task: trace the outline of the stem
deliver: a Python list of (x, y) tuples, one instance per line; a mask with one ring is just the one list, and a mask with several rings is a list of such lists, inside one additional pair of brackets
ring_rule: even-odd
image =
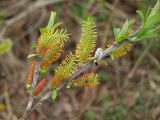
[[(35, 97), (32, 96), (32, 89), (30, 92), (28, 104), (26, 109), (23, 115), (20, 119), (21, 120), (27, 120), (28, 117), (31, 110), (33, 106), (33, 104)], [(37, 60), (37, 63), (35, 67), (33, 79), (32, 88), (33, 89), (36, 87), (39, 75), (39, 71), (41, 62), (40, 60)]]
[(114, 43), (111, 47), (107, 48), (103, 53), (102, 58), (106, 57), (115, 49), (122, 45), (122, 44), (127, 42), (131, 40), (130, 39), (126, 39), (124, 40), (123, 40), (119, 42)]
[[(78, 77), (82, 74), (88, 71), (94, 64), (94, 60), (91, 60), (89, 61), (77, 70), (78, 71), (74, 73), (70, 78), (63, 80), (63, 81), (60, 85), (56, 90), (58, 91), (62, 89), (62, 88), (66, 86), (66, 82), (67, 84), (68, 82), (73, 80)], [(109, 56), (110, 52), (111, 52), (115, 49), (122, 45), (123, 44), (127, 42), (130, 42), (130, 39), (125, 39), (125, 40), (118, 42), (117, 42), (110, 47), (106, 49), (103, 53), (102, 57), (99, 59), (102, 59), (106, 57), (107, 56)], [(43, 96), (42, 97), (34, 106), (34, 110), (38, 105), (45, 103), (44, 102), (49, 99), (51, 95), (51, 91), (47, 91), (49, 92), (45, 92), (47, 93)]]
[[(42, 99), (39, 99), (39, 100), (35, 102), (33, 96), (32, 97), (30, 92), (30, 96), (29, 100), (28, 105), (25, 112), (22, 117), (21, 120), (26, 120), (28, 118), (29, 114), (31, 111), (32, 110), (38, 107), (38, 105), (42, 104), (47, 100), (50, 98), (51, 94), (51, 90), (47, 91), (45, 95), (40, 98)], [(64, 87), (65, 87), (68, 82), (73, 80), (78, 77), (82, 74), (88, 71), (94, 64), (94, 60), (93, 59), (91, 60), (86, 63), (81, 67), (79, 67), (77, 71), (69, 78), (64, 80), (63, 81), (60, 85), (56, 90), (58, 91), (62, 89)], [(108, 56), (109, 56), (109, 55), (112, 51), (116, 49), (123, 44), (127, 42), (128, 42), (132, 41), (130, 39), (127, 39), (123, 40), (119, 42), (114, 43), (112, 46), (103, 51), (102, 57), (101, 55), (98, 59), (99, 59), (99, 60), (104, 58)], [(35, 71), (34, 74), (34, 78), (32, 88), (34, 88), (36, 86), (38, 77), (38, 71), (40, 67), (40, 63), (39, 61), (36, 65)]]
[(38, 79), (40, 66), (41, 63), (40, 60), (38, 60), (36, 66), (35, 67), (33, 79), (32, 88), (33, 89), (36, 87)]

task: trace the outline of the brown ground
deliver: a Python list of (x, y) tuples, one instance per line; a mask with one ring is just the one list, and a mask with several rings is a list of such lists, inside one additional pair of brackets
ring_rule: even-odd
[[(156, 0), (79, 0), (0, 0), (0, 41), (4, 41), (7, 37), (11, 38), (14, 44), (12, 50), (0, 57), (0, 120), (17, 120), (23, 113), (27, 104), (28, 96), (25, 86), (26, 74), (28, 69), (29, 61), (25, 58), (30, 52), (31, 45), (36, 42), (39, 35), (39, 28), (44, 27), (47, 23), (51, 10), (58, 12), (58, 21), (63, 21), (70, 35), (71, 40), (67, 43), (65, 49), (67, 53), (70, 50), (74, 50), (76, 44), (79, 39), (80, 30), (80, 26), (79, 24), (84, 12), (88, 12), (92, 15), (96, 17), (97, 21), (98, 34), (97, 47), (105, 47), (114, 40), (112, 32), (113, 26), (118, 27), (122, 26), (126, 18), (134, 18), (136, 21), (135, 30), (140, 24), (140, 20), (136, 13), (136, 9), (145, 9), (150, 6), (154, 5)], [(85, 88), (63, 89), (58, 94), (58, 98), (54, 101), (48, 101), (48, 103), (41, 106), (32, 112), (29, 120), (160, 120), (160, 41), (155, 39), (151, 40), (142, 41), (135, 43), (134, 48), (128, 55), (114, 61), (110, 59), (108, 61), (108, 65), (99, 67), (99, 73), (102, 81), (100, 86), (91, 88)], [(66, 55), (64, 52), (60, 60)], [(58, 3), (54, 3), (54, 1), (59, 1)]]

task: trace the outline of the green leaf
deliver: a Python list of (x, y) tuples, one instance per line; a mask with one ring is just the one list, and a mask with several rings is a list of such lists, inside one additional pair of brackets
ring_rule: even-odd
[(145, 33), (141, 33), (137, 38), (133, 38), (133, 39), (140, 40), (152, 38), (156, 38), (160, 37), (160, 35), (156, 33), (158, 32), (156, 31), (160, 31), (160, 25), (159, 27), (152, 29), (149, 30), (144, 32)]
[(2, 43), (0, 43), (0, 55), (1, 55), (7, 52), (12, 48), (13, 44), (14, 43), (10, 40), (12, 39), (7, 38), (9, 39), (7, 39)]
[(27, 90), (31, 90), (32, 86), (32, 84), (27, 84), (26, 86)]
[(114, 35), (117, 40), (119, 34), (121, 30), (120, 28), (114, 28)]
[[(153, 38), (158, 37), (160, 36), (159, 34), (160, 28), (160, 0), (158, 0), (156, 4), (152, 10), (148, 9), (148, 10), (145, 14), (144, 22), (141, 26), (138, 33), (137, 34), (132, 40), (133, 41), (137, 41), (145, 39)], [(139, 13), (140, 17), (142, 16), (141, 14), (142, 12)]]
[(40, 32), (41, 34), (45, 34), (49, 33), (49, 32), (48, 28), (40, 28)]
[(148, 8), (148, 9), (144, 15), (145, 15), (145, 23), (146, 21), (146, 20), (148, 17), (151, 11), (151, 8)]
[(57, 96), (57, 91), (56, 90), (52, 90), (51, 96), (52, 100), (55, 100)]
[(39, 74), (42, 75), (46, 74), (46, 70), (41, 68), (39, 70)]
[(40, 33), (43, 34), (51, 34), (55, 32), (56, 30), (55, 29), (61, 25), (63, 24), (63, 22), (59, 22), (55, 24), (50, 28), (45, 27), (47, 28), (40, 28)]
[(27, 57), (28, 59), (31, 58), (36, 57), (38, 55), (35, 53), (31, 53), (33, 54), (29, 54)]
[(37, 42), (36, 44), (35, 42), (32, 46), (32, 48), (37, 48), (38, 46)]
[(125, 37), (127, 32), (129, 28), (129, 21), (127, 19), (126, 21), (121, 30), (121, 31), (118, 36), (118, 40), (122, 40), (123, 38), (124, 37)]
[(54, 24), (56, 16), (56, 12), (51, 11), (51, 15), (48, 23), (47, 28), (52, 28)]
[(69, 88), (71, 88), (72, 84), (72, 82), (68, 82), (66, 87)]
[(137, 12), (141, 19), (142, 23), (143, 25), (145, 21), (145, 16), (143, 12), (144, 11), (140, 11), (138, 10)]
[(54, 25), (52, 28), (54, 30), (58, 27), (63, 24), (63, 22), (59, 22), (55, 24)]
[(132, 28), (134, 21), (135, 20), (126, 20), (126, 21), (121, 30), (117, 28), (115, 30), (114, 28), (114, 33), (116, 41), (118, 41), (118, 42), (125, 39), (129, 37), (129, 36), (132, 32)]

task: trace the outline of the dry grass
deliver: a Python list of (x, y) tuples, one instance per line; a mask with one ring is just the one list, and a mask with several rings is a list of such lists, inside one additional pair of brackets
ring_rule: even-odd
[[(46, 24), (51, 10), (55, 10), (59, 15), (58, 20), (63, 22), (71, 36), (70, 35), (71, 40), (67, 43), (65, 48), (67, 52), (74, 49), (80, 33), (80, 21), (83, 11), (87, 11), (97, 18), (97, 27), (99, 30), (98, 43), (98, 48), (103, 44), (105, 48), (108, 44), (113, 42), (112, 27), (115, 26), (121, 26), (126, 18), (136, 18), (136, 23), (135, 30), (140, 23), (140, 21), (136, 14), (136, 9), (144, 7), (153, 6), (155, 2), (149, 2), (149, 0), (144, 0), (140, 2), (139, 0), (132, 1), (126, 0), (121, 0), (114, 2), (111, 0), (106, 4), (102, 4), (102, 2), (94, 0), (89, 2), (78, 0), (61, 0), (57, 3), (53, 0), (48, 3), (49, 0), (44, 1), (40, 0), (1, 0), (0, 5), (0, 11), (4, 11), (5, 13), (0, 20), (0, 41), (4, 41), (6, 37), (11, 38), (14, 44), (12, 50), (0, 57), (0, 120), (18, 120), (23, 113), (27, 104), (28, 96), (25, 86), (26, 75), (28, 68), (29, 61), (25, 58), (31, 50), (31, 44), (36, 42), (39, 32), (39, 28), (45, 26)], [(30, 120), (105, 120), (156, 120), (160, 119), (160, 57), (159, 53), (160, 47), (160, 41), (159, 40), (143, 41), (135, 44), (133, 49), (129, 55), (114, 61), (107, 58), (108, 64), (107, 66), (100, 66), (98, 71), (102, 79), (101, 85), (99, 87), (89, 88), (85, 88), (65, 89), (59, 92), (58, 98), (53, 102), (51, 100), (46, 104), (33, 111), (30, 117)], [(63, 53), (60, 62), (67, 53)]]

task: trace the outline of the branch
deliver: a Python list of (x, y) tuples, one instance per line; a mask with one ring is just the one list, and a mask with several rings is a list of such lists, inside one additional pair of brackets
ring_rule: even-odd
[[(23, 115), (20, 120), (26, 120), (27, 119), (30, 112), (31, 112), (31, 108), (33, 107), (33, 103), (35, 98), (36, 97), (32, 96), (32, 90), (30, 92), (28, 104), (26, 109)], [(39, 75), (39, 72), (41, 61), (40, 59), (37, 59), (37, 64), (35, 65), (35, 69), (33, 78), (32, 89), (33, 89), (36, 87)]]
[[(86, 72), (91, 69), (92, 66), (94, 66), (94, 61), (93, 59), (89, 61), (80, 67), (78, 68), (77, 72), (74, 73), (70, 78), (63, 80), (63, 81), (60, 85), (56, 90), (58, 91), (65, 87), (67, 83), (77, 78), (82, 74)], [(127, 42), (131, 42), (131, 40), (130, 39), (126, 39), (119, 42), (116, 42), (110, 47), (103, 51), (103, 52), (102, 56), (99, 56), (98, 60), (100, 60), (110, 55), (111, 52), (123, 44)], [(51, 95), (51, 91), (49, 90), (48, 90), (45, 95), (40, 98), (42, 99), (37, 100), (39, 101), (34, 102), (30, 110), (30, 111), (36, 108), (40, 105), (44, 103), (49, 99)]]

